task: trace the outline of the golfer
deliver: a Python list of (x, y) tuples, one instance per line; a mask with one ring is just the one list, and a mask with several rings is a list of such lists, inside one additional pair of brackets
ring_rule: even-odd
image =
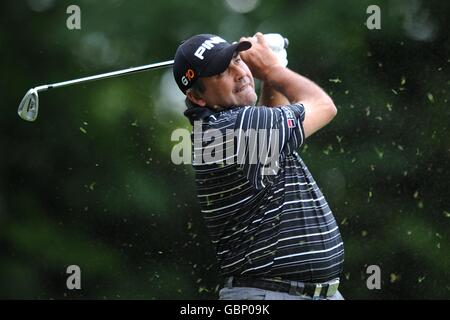
[[(338, 290), (344, 259), (344, 249), (337, 223), (325, 198), (297, 151), (307, 138), (330, 122), (337, 111), (332, 99), (315, 83), (284, 66), (266, 42), (263, 34), (257, 33), (252, 37), (241, 38), (239, 43), (230, 44), (218, 36), (209, 34), (196, 35), (183, 42), (176, 51), (173, 71), (176, 82), (186, 97), (186, 115), (194, 126), (193, 141), (194, 166), (199, 204), (213, 244), (224, 283), (219, 293), (219, 299), (297, 300), (310, 299), (344, 299)], [(258, 106), (254, 78), (261, 80), (261, 91)]]

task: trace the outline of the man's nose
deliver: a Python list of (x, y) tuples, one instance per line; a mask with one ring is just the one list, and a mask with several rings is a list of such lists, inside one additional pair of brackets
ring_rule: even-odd
[(231, 66), (234, 78), (236, 81), (240, 81), (246, 74), (246, 72), (244, 68), (242, 66), (238, 65), (235, 65)]

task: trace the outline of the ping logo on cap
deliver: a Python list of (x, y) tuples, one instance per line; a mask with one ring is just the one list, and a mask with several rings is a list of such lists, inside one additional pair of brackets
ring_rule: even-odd
[(194, 54), (195, 56), (201, 60), (203, 60), (204, 59), (203, 54), (206, 50), (210, 50), (215, 46), (213, 45), (220, 43), (225, 42), (227, 41), (218, 36), (214, 36), (209, 39), (204, 41), (197, 49)]

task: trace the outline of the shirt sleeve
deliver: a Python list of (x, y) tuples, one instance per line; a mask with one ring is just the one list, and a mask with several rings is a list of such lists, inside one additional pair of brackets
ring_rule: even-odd
[(250, 182), (258, 189), (264, 188), (269, 183), (278, 172), (280, 160), (287, 155), (291, 154), (303, 144), (304, 140), (304, 135), (303, 122), (305, 115), (305, 110), (303, 104), (294, 104), (274, 108), (264, 107), (249, 107), (243, 108), (238, 117), (235, 126), (236, 150), (237, 161), (245, 173)]

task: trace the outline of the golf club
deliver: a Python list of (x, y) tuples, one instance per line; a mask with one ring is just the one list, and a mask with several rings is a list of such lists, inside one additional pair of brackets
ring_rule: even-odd
[(27, 121), (35, 121), (38, 115), (39, 105), (39, 98), (38, 94), (39, 92), (84, 82), (91, 81), (135, 73), (148, 70), (151, 70), (164, 67), (172, 66), (175, 61), (172, 60), (137, 67), (120, 70), (82, 78), (56, 83), (38, 86), (29, 90), (25, 95), (20, 103), (18, 110), (18, 113), (21, 118)]
[[(100, 74), (62, 82), (38, 86), (29, 90), (25, 95), (19, 105), (18, 112), (19, 116), (23, 119), (30, 122), (35, 121), (38, 115), (39, 107), (39, 99), (38, 92), (80, 83), (124, 75), (135, 73), (143, 71), (172, 66), (175, 61), (171, 60), (162, 62), (136, 67)], [(274, 52), (287, 64), (285, 48), (286, 49), (289, 43), (288, 39), (276, 33), (270, 33), (264, 35), (267, 42)]]

